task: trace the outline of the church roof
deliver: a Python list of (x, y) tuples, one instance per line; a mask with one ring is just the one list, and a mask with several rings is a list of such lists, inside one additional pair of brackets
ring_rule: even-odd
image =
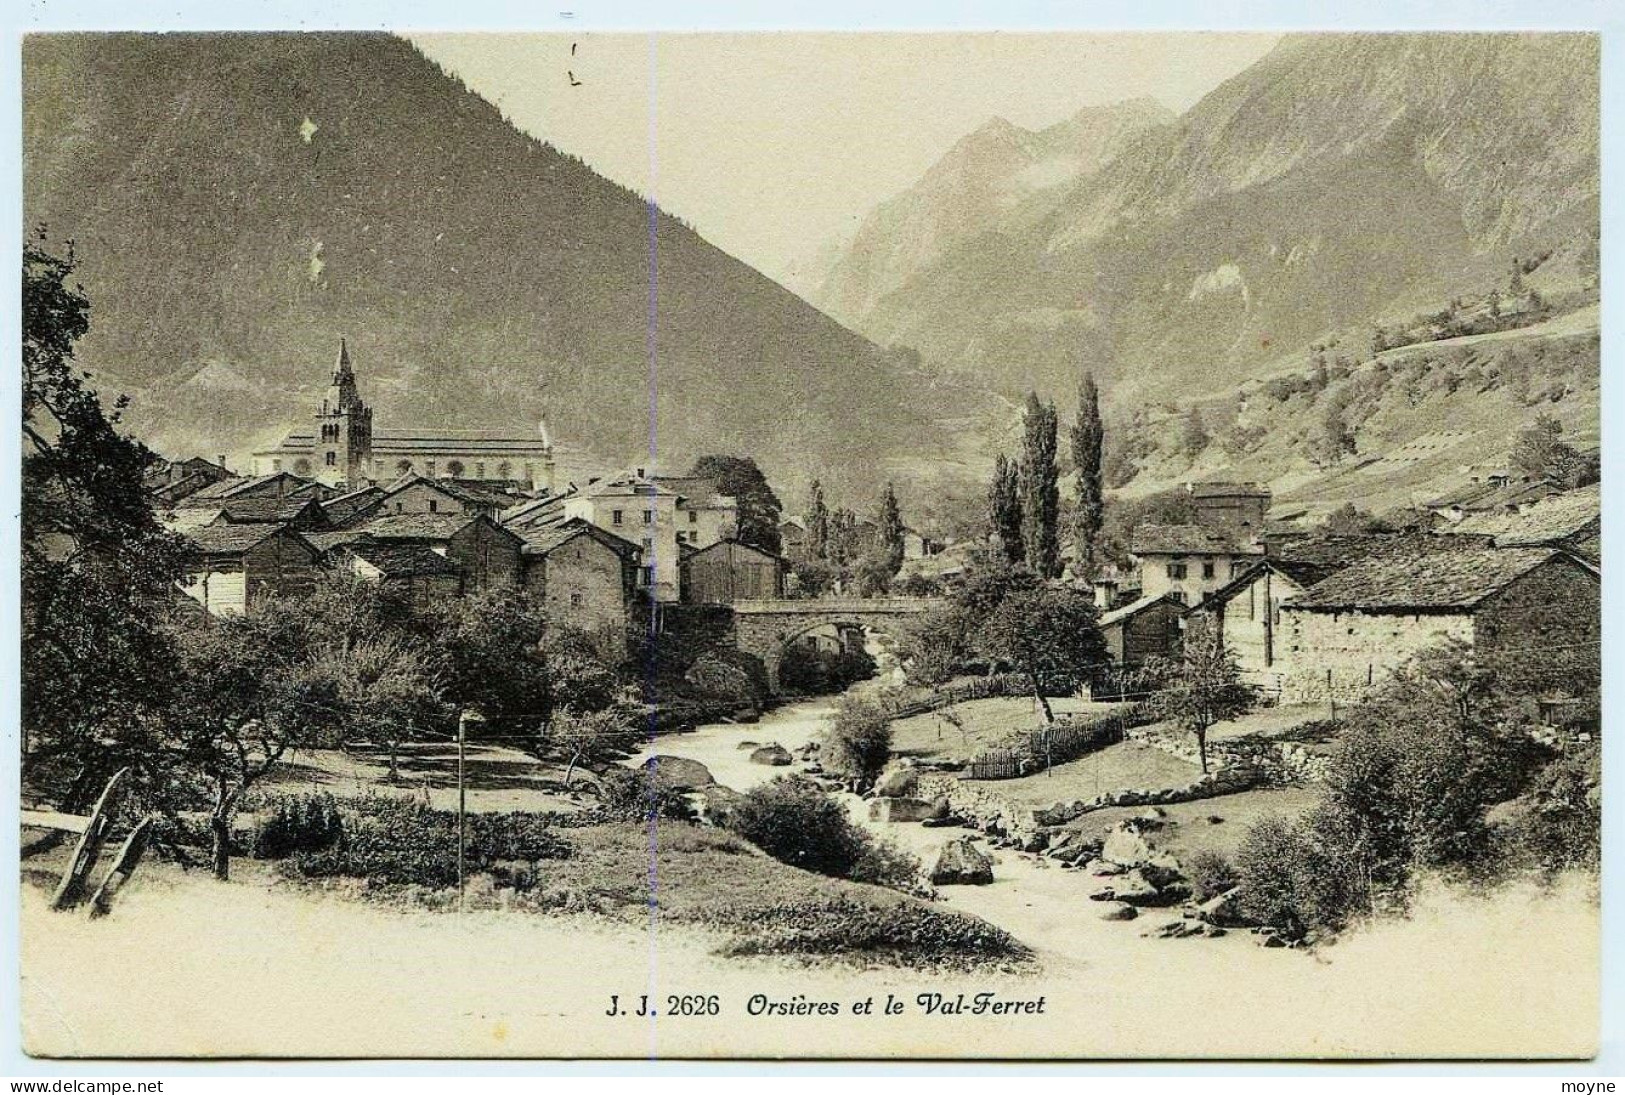
[[(373, 430), (371, 448), (374, 456), (403, 456), (411, 454), (431, 455), (437, 453), (468, 454), (484, 452), (499, 454), (548, 455), (553, 450), (548, 442), (537, 436), (508, 436), (478, 432), (448, 432), (432, 434), (422, 431), (399, 431)], [(288, 433), (279, 446), (255, 455), (314, 453), (316, 446), (315, 433)]]

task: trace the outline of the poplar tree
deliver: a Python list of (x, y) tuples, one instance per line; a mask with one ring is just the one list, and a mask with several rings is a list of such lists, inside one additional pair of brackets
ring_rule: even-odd
[(1103, 486), (1103, 449), (1104, 431), (1099, 408), (1098, 390), (1091, 373), (1085, 372), (1080, 388), (1078, 416), (1071, 433), (1072, 455), (1077, 470), (1076, 487), (1076, 507), (1073, 524), (1075, 557), (1081, 574), (1090, 573), (1096, 547), (1103, 524), (1104, 505)]
[(1006, 562), (1013, 564), (1023, 560), (1025, 553), (1022, 532), (1022, 509), (1020, 493), (1019, 470), (1016, 464), (1001, 454), (997, 456), (988, 492), (988, 518), (991, 531), (998, 544)]
[(1055, 578), (1060, 573), (1058, 538), (1059, 500), (1057, 453), (1057, 415), (1053, 402), (1042, 404), (1035, 393), (1029, 393), (1023, 418), (1024, 432), (1023, 456), (1021, 465), (1022, 533), (1025, 560), (1030, 569), (1041, 578)]
[(901, 569), (905, 552), (904, 534), (905, 530), (893, 484), (888, 481), (883, 492), (878, 516), (879, 534), (879, 548), (889, 571), (889, 575), (895, 576)]
[(825, 501), (821, 482), (815, 478), (811, 483), (806, 525), (807, 537), (807, 553), (810, 558), (827, 559), (829, 555), (829, 513)]

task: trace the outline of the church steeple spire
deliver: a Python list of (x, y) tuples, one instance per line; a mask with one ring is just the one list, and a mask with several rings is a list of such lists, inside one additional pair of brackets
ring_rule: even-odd
[(341, 384), (346, 377), (354, 377), (345, 337), (341, 336), (339, 353), (333, 376), (333, 384)]

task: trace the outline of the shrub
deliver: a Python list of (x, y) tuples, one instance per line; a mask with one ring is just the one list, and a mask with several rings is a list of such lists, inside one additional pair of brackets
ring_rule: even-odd
[(920, 968), (969, 967), (995, 960), (1018, 966), (1031, 960), (1030, 950), (1003, 930), (971, 916), (941, 911), (911, 902), (883, 906), (858, 902), (844, 897), (806, 900), (782, 906), (747, 908), (732, 921), (746, 932), (723, 950), (727, 955), (836, 955), (852, 958), (878, 958)]
[(859, 829), (859, 833), (864, 839), (863, 848), (846, 876), (851, 880), (886, 887), (919, 896), (928, 896), (933, 892), (924, 874), (922, 866), (918, 858), (888, 841), (874, 838)]
[(1536, 778), (1512, 830), (1514, 848), (1535, 865), (1547, 871), (1577, 868), (1594, 871), (1600, 869), (1601, 835), (1600, 752), (1594, 746), (1549, 764)]
[(842, 805), (806, 779), (784, 775), (751, 790), (735, 808), (728, 822), (729, 828), (776, 859), (793, 866), (829, 876), (846, 877), (863, 855), (866, 835), (852, 823)]
[(849, 695), (842, 699), (834, 720), (827, 732), (820, 753), (821, 763), (828, 771), (854, 777), (866, 783), (871, 782), (889, 760), (892, 735), (890, 718), (882, 706), (870, 699)]
[(630, 769), (619, 766), (609, 766), (599, 776), (600, 804), (606, 820), (623, 820), (646, 821), (653, 817), (692, 821), (696, 812), (683, 794), (668, 788), (661, 788), (652, 779), (648, 768)]
[(342, 817), (334, 797), (326, 794), (280, 796), (266, 803), (261, 812), (264, 819), (252, 836), (251, 855), (258, 859), (283, 859), (300, 852), (316, 852), (331, 848), (340, 843), (344, 834)]
[(1296, 823), (1272, 815), (1259, 820), (1247, 833), (1237, 853), (1236, 872), (1241, 889), (1240, 904), (1244, 917), (1273, 927), (1287, 938), (1302, 938), (1313, 932), (1337, 931), (1371, 908), (1371, 895), (1360, 856), (1338, 811), (1323, 809)]
[(1198, 902), (1204, 902), (1233, 888), (1239, 880), (1237, 869), (1228, 858), (1219, 853), (1204, 849), (1192, 856), (1186, 867), (1186, 872), (1191, 888), (1193, 898)]
[[(322, 850), (297, 852), (286, 861), (289, 872), (306, 877), (357, 877), (378, 885), (420, 885), (438, 889), (457, 885), (458, 835), (456, 815), (402, 800), (380, 798), (359, 800), (340, 808), (344, 819), (344, 838), (338, 845)], [(531, 861), (568, 858), (572, 850), (569, 842), (550, 830), (546, 814), (469, 814), (465, 864), (469, 874), (491, 869), (499, 860)]]

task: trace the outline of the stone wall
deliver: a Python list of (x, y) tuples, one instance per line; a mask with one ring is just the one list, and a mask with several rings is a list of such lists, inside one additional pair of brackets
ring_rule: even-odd
[(1358, 703), (1416, 653), (1448, 637), (1471, 643), (1474, 636), (1473, 617), (1465, 612), (1437, 613), (1384, 613), (1307, 611), (1289, 603), (1282, 606), (1282, 626), (1277, 638), (1287, 670), (1283, 673), (1281, 703)]
[[(1214, 772), (1240, 771), (1254, 785), (1282, 786), (1323, 780), (1329, 760), (1325, 752), (1302, 740), (1249, 735), (1207, 742), (1209, 767)], [(1147, 726), (1131, 727), (1125, 733), (1126, 739), (1157, 748), (1191, 764), (1200, 764), (1200, 754), (1194, 733), (1160, 723)]]

